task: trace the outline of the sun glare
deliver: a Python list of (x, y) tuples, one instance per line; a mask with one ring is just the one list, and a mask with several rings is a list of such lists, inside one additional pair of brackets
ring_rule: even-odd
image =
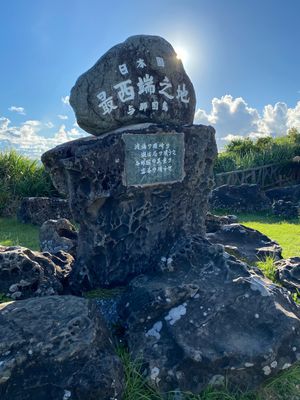
[(177, 55), (177, 58), (181, 60), (184, 63), (182, 64), (186, 64), (188, 60), (189, 56), (188, 58), (188, 53), (185, 48), (181, 47), (175, 47), (175, 51)]

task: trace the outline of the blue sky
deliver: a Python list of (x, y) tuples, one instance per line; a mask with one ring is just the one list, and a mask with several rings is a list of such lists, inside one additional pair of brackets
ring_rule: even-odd
[(184, 0), (120, 1), (116, 2), (99, 0), (17, 0), (13, 2), (2, 0), (0, 7), (1, 14), (0, 35), (0, 148), (12, 146), (29, 155), (37, 156), (46, 149), (56, 144), (83, 135), (74, 122), (74, 115), (70, 106), (61, 100), (68, 95), (78, 76), (92, 66), (102, 54), (114, 45), (125, 40), (129, 36), (142, 33), (160, 35), (167, 39), (176, 48), (183, 49), (187, 56), (183, 59), (186, 70), (194, 84), (197, 98), (197, 109), (195, 122), (211, 124), (216, 127), (219, 146), (234, 136), (282, 135), (292, 126), (300, 127), (300, 26), (299, 22), (300, 0), (213, 0)]

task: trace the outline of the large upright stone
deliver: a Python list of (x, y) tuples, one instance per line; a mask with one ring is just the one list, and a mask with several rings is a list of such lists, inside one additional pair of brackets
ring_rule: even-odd
[(146, 122), (159, 123), (165, 123), (176, 125), (191, 124), (194, 118), (195, 104), (195, 94), (193, 86), (173, 48), (167, 41), (157, 36), (140, 35), (130, 37), (124, 42), (115, 46), (102, 56), (92, 68), (79, 77), (71, 92), (70, 103), (74, 110), (79, 126), (88, 132), (98, 136), (108, 131), (127, 125)]
[(127, 283), (130, 278), (141, 273), (158, 269), (162, 260), (178, 237), (193, 234), (204, 236), (208, 194), (212, 186), (212, 167), (216, 152), (216, 147), (213, 128), (199, 125), (179, 127), (175, 129), (168, 126), (153, 125), (147, 128), (133, 130), (128, 129), (123, 132), (112, 132), (98, 138), (93, 137), (81, 139), (61, 145), (45, 153), (41, 159), (51, 175), (54, 184), (59, 191), (69, 196), (73, 216), (80, 225), (76, 264), (72, 273), (72, 282), (81, 287), (93, 287)]

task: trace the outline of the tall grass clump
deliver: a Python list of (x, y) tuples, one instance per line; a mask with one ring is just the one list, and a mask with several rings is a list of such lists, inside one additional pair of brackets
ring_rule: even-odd
[(291, 128), (286, 136), (274, 138), (272, 137), (264, 137), (256, 140), (252, 140), (249, 138), (232, 140), (225, 148), (225, 150), (219, 154), (215, 164), (215, 173), (229, 172), (229, 171), (246, 169), (275, 163), (288, 163), (296, 156), (300, 156), (300, 133), (295, 128)]
[(0, 216), (9, 216), (14, 214), (18, 206), (21, 199), (28, 196), (55, 196), (57, 193), (53, 186), (49, 175), (41, 164), (36, 160), (32, 160), (24, 156), (19, 154), (16, 151), (12, 150), (7, 152), (0, 152)]

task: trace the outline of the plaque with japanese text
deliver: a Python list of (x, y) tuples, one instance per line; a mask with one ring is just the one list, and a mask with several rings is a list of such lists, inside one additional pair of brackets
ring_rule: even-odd
[(125, 143), (125, 161), (124, 182), (126, 186), (139, 186), (170, 183), (182, 181), (184, 177), (184, 133), (160, 133), (158, 134), (123, 134), (122, 137)]

